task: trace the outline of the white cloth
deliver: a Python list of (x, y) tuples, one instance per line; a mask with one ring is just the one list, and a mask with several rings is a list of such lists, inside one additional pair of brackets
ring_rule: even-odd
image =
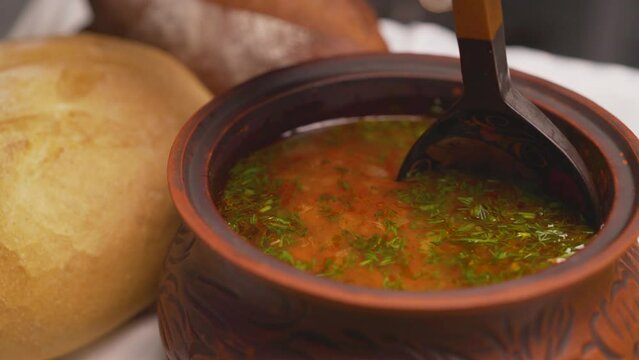
[[(508, 60), (512, 67), (552, 81), (577, 92), (596, 102), (618, 117), (637, 134), (639, 134), (639, 70), (622, 65), (606, 64), (554, 55), (542, 51), (520, 47), (510, 47), (508, 51)], [(137, 318), (96, 342), (66, 357), (62, 360), (159, 360), (164, 358), (155, 315), (152, 314)], [(24, 11), (10, 35), (11, 38), (26, 38), (54, 34), (58, 35), (73, 33), (89, 22), (91, 14), (83, 0), (33, 0)], [(405, 25), (389, 20), (381, 20), (380, 28), (392, 51), (436, 54), (440, 55), (459, 56), (454, 33), (442, 27), (432, 24), (419, 24)]]
[(92, 19), (92, 14), (88, 3), (84, 0), (32, 0), (27, 3), (18, 19), (13, 26), (7, 37), (12, 39), (29, 38), (45, 36), (71, 34), (89, 24)]
[(166, 357), (163, 350), (160, 337), (157, 318), (154, 314), (149, 314), (134, 319), (119, 329), (113, 332), (93, 343), (64, 357), (59, 360), (164, 360)]

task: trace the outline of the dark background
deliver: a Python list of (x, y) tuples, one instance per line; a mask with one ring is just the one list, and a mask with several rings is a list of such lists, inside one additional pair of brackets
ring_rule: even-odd
[[(504, 21), (507, 41), (508, 45), (520, 45), (545, 50), (553, 53), (601, 61), (621, 63), (639, 67), (639, 0), (503, 0)], [(368, 0), (382, 17), (392, 18), (404, 22), (422, 21), (438, 23), (453, 29), (453, 22), (451, 13), (437, 14), (429, 13), (422, 9), (417, 0)]]
[(13, 22), (26, 2), (26, 0), (0, 0), (0, 38), (5, 36), (9, 30)]
[[(503, 0), (507, 42), (511, 45), (521, 45), (544, 50), (554, 53), (600, 61), (613, 62), (639, 67), (639, 0)], [(395, 19), (404, 22), (424, 21), (433, 22), (452, 28), (452, 17), (451, 13), (439, 14), (429, 13), (422, 9), (417, 0), (368, 0), (381, 16)], [(27, 0), (0, 0), (0, 37), (6, 33), (24, 5)]]

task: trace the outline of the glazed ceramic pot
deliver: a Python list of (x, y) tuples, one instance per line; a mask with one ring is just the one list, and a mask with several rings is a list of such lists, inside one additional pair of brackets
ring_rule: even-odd
[(230, 167), (241, 157), (276, 140), (285, 131), (324, 119), (376, 114), (427, 114), (436, 98), (449, 107), (461, 93), (459, 66), (455, 60), (430, 56), (385, 54), (356, 56), (312, 62), (270, 73), (237, 87), (204, 107), (183, 127), (172, 149), (168, 171), (171, 195), (185, 223), (170, 248), (162, 280), (158, 308), (163, 339), (169, 359), (279, 359), (302, 358), (335, 359), (343, 358), (418, 359), (629, 359), (639, 357), (639, 148), (635, 136), (610, 114), (588, 100), (549, 82), (521, 73), (513, 73), (515, 84), (565, 132), (586, 160), (596, 183), (605, 223), (588, 246), (564, 262), (532, 276), (485, 287), (435, 292), (401, 292), (352, 286), (304, 273), (262, 253), (232, 231), (218, 212), (214, 201), (221, 193)]

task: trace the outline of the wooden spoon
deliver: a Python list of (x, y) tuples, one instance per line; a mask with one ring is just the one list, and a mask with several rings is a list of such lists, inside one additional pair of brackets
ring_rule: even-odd
[(457, 167), (496, 175), (523, 178), (537, 182), (550, 194), (578, 207), (593, 225), (601, 225), (598, 198), (591, 175), (583, 159), (574, 146), (555, 124), (512, 86), (506, 58), (501, 0), (453, 0), (453, 6), (464, 87), (463, 96), (449, 111), (435, 122), (417, 141), (407, 155), (399, 171), (398, 179), (401, 180), (417, 171), (433, 169), (439, 167)]

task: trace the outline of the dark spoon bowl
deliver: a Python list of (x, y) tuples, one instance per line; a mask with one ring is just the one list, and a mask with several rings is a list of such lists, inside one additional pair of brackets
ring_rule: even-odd
[(247, 358), (353, 358), (478, 359), (512, 358), (533, 359), (568, 359), (631, 358), (639, 355), (639, 152), (637, 138), (612, 115), (581, 96), (539, 78), (513, 71), (513, 78), (520, 91), (546, 113), (569, 138), (586, 161), (597, 188), (604, 224), (587, 247), (565, 261), (537, 274), (491, 286), (436, 292), (401, 292), (352, 286), (306, 274), (262, 253), (229, 229), (213, 202), (221, 193), (230, 167), (240, 158), (276, 140), (283, 132), (321, 120), (342, 117), (389, 114), (429, 114), (436, 100), (449, 107), (462, 92), (458, 61), (453, 59), (429, 56), (380, 54), (355, 56), (315, 61), (268, 73), (239, 86), (209, 103), (191, 118), (178, 135), (170, 155), (168, 174), (171, 194), (184, 223), (169, 251), (161, 284), (158, 309), (164, 345), (170, 359)]

